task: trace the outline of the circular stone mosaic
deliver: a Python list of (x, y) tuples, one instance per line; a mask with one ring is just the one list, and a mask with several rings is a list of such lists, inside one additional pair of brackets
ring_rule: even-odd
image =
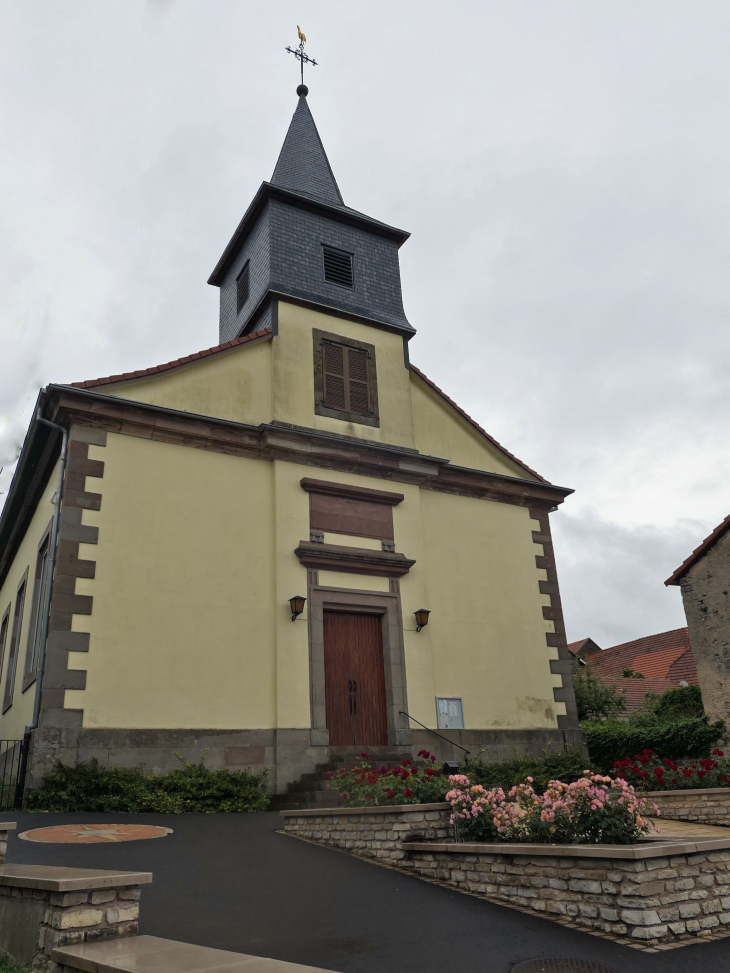
[(147, 839), (163, 837), (172, 833), (172, 829), (163, 827), (138, 824), (69, 824), (60, 826), (39, 828), (27, 831), (17, 835), (21, 839), (38, 842), (59, 843), (104, 843)]
[(511, 973), (615, 973), (615, 971), (603, 965), (583, 960), (560, 958), (547, 958), (543, 959), (533, 959), (522, 962), (512, 967)]

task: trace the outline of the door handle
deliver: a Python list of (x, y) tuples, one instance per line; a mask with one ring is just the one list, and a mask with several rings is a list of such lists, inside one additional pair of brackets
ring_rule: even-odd
[(357, 681), (353, 679), (353, 702), (354, 704), (353, 715), (357, 715)]

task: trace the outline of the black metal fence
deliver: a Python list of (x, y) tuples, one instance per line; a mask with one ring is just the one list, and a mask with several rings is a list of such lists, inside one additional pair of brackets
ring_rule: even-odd
[(0, 810), (19, 808), (22, 804), (23, 780), (25, 765), (27, 758), (26, 752), (29, 741), (25, 739), (21, 740), (0, 740)]

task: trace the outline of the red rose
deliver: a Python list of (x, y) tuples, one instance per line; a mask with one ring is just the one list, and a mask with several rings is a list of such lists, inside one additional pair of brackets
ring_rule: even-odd
[(365, 752), (363, 752), (362, 751), (361, 756), (363, 759), (367, 759), (369, 758), (369, 754)]
[(724, 752), (720, 749), (715, 747), (712, 751), (712, 755), (715, 756), (724, 756)]
[(347, 793), (343, 793), (342, 795), (341, 793), (341, 799), (347, 799), (348, 796)]
[(658, 778), (663, 776), (664, 772), (663, 768), (659, 767), (658, 767), (654, 769), (654, 773), (657, 777)]
[(386, 793), (386, 795), (387, 799), (392, 800), (395, 796), (395, 791), (391, 789), (389, 789)]
[(723, 781), (723, 782), (727, 783), (728, 781), (728, 775), (723, 773), (721, 776)]
[(402, 762), (402, 766), (405, 767), (410, 765), (411, 763), (412, 762), (408, 759), (406, 759)]
[(686, 779), (687, 778), (691, 777), (692, 773), (692, 769), (687, 767), (686, 767), (681, 770)]
[(413, 796), (412, 795), (412, 793), (410, 789), (409, 788), (405, 788), (404, 792), (404, 796), (407, 797)]
[(672, 780), (672, 784), (676, 785), (678, 782), (676, 778), (673, 778)]
[(365, 801), (369, 801), (371, 800), (371, 796), (370, 795), (366, 795), (365, 797)]

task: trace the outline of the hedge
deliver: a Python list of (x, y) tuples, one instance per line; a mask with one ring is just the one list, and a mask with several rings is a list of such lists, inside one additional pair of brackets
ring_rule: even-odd
[(661, 758), (677, 759), (707, 754), (725, 736), (725, 723), (721, 720), (711, 724), (705, 716), (671, 723), (652, 723), (638, 726), (626, 721), (587, 722), (582, 725), (586, 733), (591, 765), (604, 771), (610, 770), (616, 761), (648, 749), (653, 751)]
[(187, 762), (170, 772), (155, 776), (144, 776), (141, 771), (112, 767), (100, 767), (97, 760), (72, 766), (59, 763), (55, 771), (45, 776), (42, 787), (26, 793), (24, 803), (26, 810), (62, 812), (149, 812), (172, 813), (199, 812), (245, 812), (266, 811), (270, 803), (264, 782), (268, 771), (258, 774), (247, 771), (234, 772), (224, 769), (212, 771), (200, 763)]

